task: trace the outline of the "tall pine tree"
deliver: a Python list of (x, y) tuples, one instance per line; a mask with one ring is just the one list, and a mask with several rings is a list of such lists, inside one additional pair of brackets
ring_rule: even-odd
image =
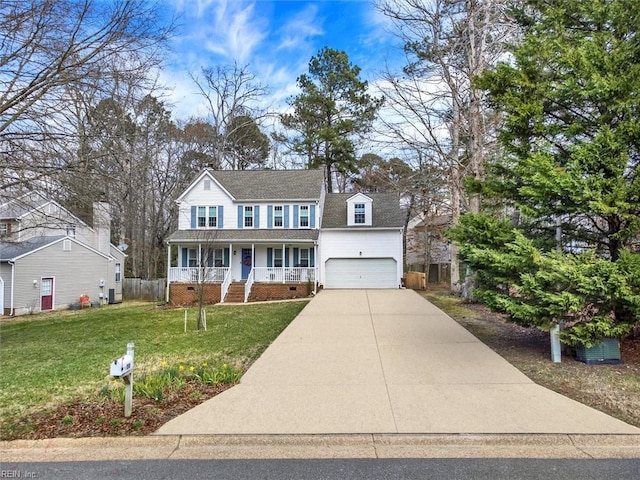
[(296, 132), (292, 142), (293, 151), (306, 157), (309, 169), (325, 166), (328, 192), (333, 190), (334, 172), (351, 173), (356, 171), (356, 156), (354, 140), (371, 129), (373, 121), (383, 99), (372, 97), (367, 93), (368, 83), (359, 77), (360, 67), (351, 64), (345, 52), (326, 47), (309, 61), (309, 73), (300, 75), (297, 82), (301, 92), (289, 102), (294, 112), (280, 116), (283, 126)]

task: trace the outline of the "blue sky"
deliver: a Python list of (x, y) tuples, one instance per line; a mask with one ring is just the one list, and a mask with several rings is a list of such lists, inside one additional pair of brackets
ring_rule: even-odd
[(362, 68), (361, 77), (374, 84), (387, 61), (397, 64), (401, 55), (396, 47), (397, 41), (388, 31), (389, 24), (369, 0), (317, 0), (311, 1), (280, 0), (163, 0), (167, 12), (178, 17), (179, 29), (171, 44), (172, 51), (159, 80), (173, 90), (169, 97), (174, 116), (181, 119), (202, 114), (202, 103), (195, 93), (195, 87), (189, 77), (189, 72), (198, 73), (201, 68), (232, 64), (245, 65), (264, 84), (270, 88), (270, 102), (282, 106), (285, 100), (296, 93), (295, 82), (299, 75), (307, 72), (309, 59), (325, 46), (345, 51), (352, 62)]

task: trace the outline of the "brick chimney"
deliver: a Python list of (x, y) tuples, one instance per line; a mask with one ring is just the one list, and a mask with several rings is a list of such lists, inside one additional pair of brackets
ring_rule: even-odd
[(93, 225), (95, 232), (94, 247), (102, 253), (109, 255), (110, 251), (110, 225), (111, 223), (110, 204), (105, 202), (93, 202)]

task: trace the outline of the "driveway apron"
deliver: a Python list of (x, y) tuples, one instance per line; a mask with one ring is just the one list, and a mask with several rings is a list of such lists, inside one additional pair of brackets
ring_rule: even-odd
[(412, 290), (372, 290), (323, 290), (315, 297), (244, 375), (240, 384), (172, 420), (159, 429), (158, 434), (329, 434), (354, 433), (537, 433), (639, 434), (639, 429), (536, 384), (436, 307)]

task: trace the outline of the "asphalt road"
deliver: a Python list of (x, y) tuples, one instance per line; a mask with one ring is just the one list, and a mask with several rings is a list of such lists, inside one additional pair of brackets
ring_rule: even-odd
[(569, 479), (594, 480), (637, 479), (640, 471), (640, 458), (634, 459), (594, 459), (586, 460), (564, 459), (346, 459), (320, 460), (164, 460), (22, 463), (2, 464), (0, 468), (0, 478), (73, 479), (93, 480), (102, 479), (134, 479), (138, 480), (191, 479), (301, 480), (342, 479), (347, 480), (442, 479), (487, 480), (510, 479), (537, 480), (564, 480)]

